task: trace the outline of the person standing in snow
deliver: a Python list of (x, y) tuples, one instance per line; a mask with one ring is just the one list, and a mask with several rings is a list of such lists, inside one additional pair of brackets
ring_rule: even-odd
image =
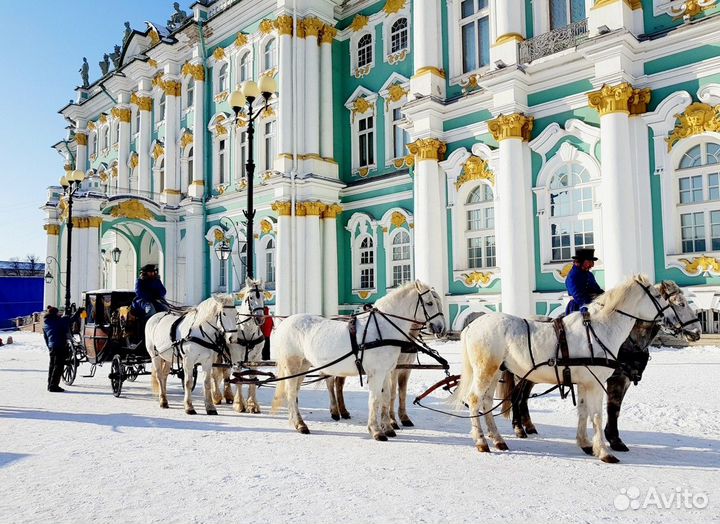
[(64, 392), (63, 388), (59, 386), (64, 366), (69, 354), (69, 345), (70, 327), (78, 318), (83, 309), (79, 309), (73, 316), (60, 316), (59, 311), (56, 307), (48, 306), (44, 318), (43, 332), (44, 338), (50, 354), (48, 376), (47, 390), (50, 392)]

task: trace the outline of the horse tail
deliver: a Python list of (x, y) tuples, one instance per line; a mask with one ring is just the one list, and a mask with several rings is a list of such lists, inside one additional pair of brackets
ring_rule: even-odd
[[(271, 410), (272, 413), (276, 413), (279, 408), (283, 406), (286, 393), (286, 380), (278, 380), (276, 387), (275, 395), (273, 399)], [(278, 376), (281, 377), (285, 375), (286, 368), (280, 360), (277, 364), (278, 370)]]
[(511, 400), (515, 386), (515, 377), (513, 373), (507, 370), (503, 371), (501, 379), (497, 386), (496, 393), (496, 397), (502, 399), (502, 407), (501, 407), (503, 415), (506, 419), (509, 419), (511, 415), (512, 404), (512, 400)]
[(461, 376), (460, 382), (453, 397), (451, 397), (456, 409), (463, 409), (465, 406), (465, 400), (469, 393), (473, 384), (474, 372), (470, 360), (468, 349), (467, 332), (467, 328), (461, 332), (461, 343), (463, 359), (463, 370)]

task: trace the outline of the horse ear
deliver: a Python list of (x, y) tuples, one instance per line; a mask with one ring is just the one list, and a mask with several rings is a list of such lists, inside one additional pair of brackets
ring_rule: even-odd
[(246, 277), (245, 287), (251, 287), (253, 283), (253, 281), (250, 277)]
[(415, 287), (418, 292), (422, 292), (422, 284), (420, 280), (416, 279), (415, 282)]

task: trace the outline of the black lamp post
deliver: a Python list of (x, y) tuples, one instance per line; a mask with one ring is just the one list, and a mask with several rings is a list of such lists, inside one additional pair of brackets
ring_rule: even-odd
[[(247, 220), (246, 229), (247, 255), (247, 274), (248, 278), (254, 278), (254, 245), (253, 225), (255, 212), (253, 198), (255, 164), (253, 147), (254, 139), (254, 124), (257, 117), (268, 107), (269, 99), (276, 90), (276, 83), (273, 77), (269, 75), (262, 75), (257, 85), (253, 80), (244, 81), (239, 90), (232, 93), (230, 97), (230, 104), (235, 114), (235, 121), (237, 122), (239, 113), (243, 107), (247, 107), (248, 118), (247, 122), (248, 152), (248, 159), (246, 163), (247, 185), (247, 207), (244, 213)], [(256, 113), (253, 112), (253, 104), (260, 95), (264, 100), (264, 107)]]
[(72, 222), (72, 212), (73, 198), (75, 194), (79, 189), (85, 177), (84, 172), (80, 170), (76, 170), (61, 178), (60, 183), (67, 198), (68, 211), (67, 222), (67, 243), (66, 272), (65, 281), (66, 284), (64, 313), (69, 315), (70, 309), (71, 291), (70, 287), (71, 283), (71, 260), (72, 238), (73, 223)]
[(44, 279), (47, 284), (51, 284), (54, 278), (54, 276), (50, 270), (51, 264), (53, 261), (57, 267), (58, 275), (58, 280), (60, 284), (64, 286), (66, 284), (62, 281), (62, 277), (60, 269), (60, 265), (57, 259), (51, 255), (46, 258), (46, 272), (44, 276)]

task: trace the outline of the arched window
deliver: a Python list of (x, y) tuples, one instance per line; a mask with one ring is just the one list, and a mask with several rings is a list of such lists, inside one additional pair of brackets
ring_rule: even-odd
[(119, 128), (120, 124), (118, 119), (113, 123), (112, 134), (112, 141), (113, 145), (118, 143), (119, 141)]
[(222, 138), (217, 141), (218, 149), (218, 178), (220, 184), (225, 184), (227, 181), (227, 150), (226, 146), (227, 142), (226, 138)]
[(110, 138), (109, 140), (110, 129), (108, 125), (107, 125), (102, 128), (102, 146), (100, 146), (104, 149), (108, 148), (110, 145)]
[(98, 145), (99, 137), (98, 133), (94, 132), (90, 134), (90, 139), (89, 139), (91, 143), (90, 152), (91, 156), (96, 156), (98, 152), (99, 147)]
[(265, 45), (263, 51), (263, 63), (265, 71), (275, 68), (277, 65), (276, 40), (273, 38), (268, 41)]
[(372, 238), (366, 236), (360, 241), (359, 258), (359, 279), (360, 277), (359, 286), (360, 289), (373, 289), (375, 286), (374, 263), (374, 246)]
[(360, 39), (358, 43), (358, 47), (357, 56), (358, 57), (357, 64), (358, 68), (361, 68), (371, 64), (373, 59), (372, 38), (371, 34), (364, 34)]
[(141, 111), (139, 107), (137, 107), (133, 110), (135, 111), (134, 127), (134, 133), (139, 133), (141, 124)]
[(680, 219), (680, 229), (682, 252), (687, 253), (710, 251), (720, 251), (720, 144), (709, 141), (694, 146), (684, 153), (676, 170), (678, 194), (677, 202)]
[(163, 121), (165, 120), (166, 102), (166, 96), (164, 92), (160, 97), (158, 105), (158, 117), (157, 115), (158, 122)]
[(585, 5), (585, 0), (550, 0), (550, 21), (551, 29), (556, 29), (564, 27), (571, 23), (580, 21), (586, 18)]
[(265, 284), (270, 289), (274, 289), (275, 285), (275, 243), (272, 237), (267, 242), (265, 248)]
[(552, 261), (569, 261), (576, 248), (594, 248), (593, 216), (594, 192), (590, 180), (590, 174), (581, 164), (569, 163), (563, 166), (555, 173), (550, 182), (549, 190), (550, 202), (550, 217), (551, 257)]
[(408, 48), (408, 27), (407, 18), (402, 17), (394, 22), (391, 28), (391, 55)]
[(194, 100), (195, 82), (194, 77), (190, 76), (187, 83), (186, 92), (186, 103), (185, 107), (188, 108), (192, 107), (194, 104)]
[(238, 81), (243, 82), (251, 78), (250, 63), (250, 59), (251, 53), (248, 51), (243, 54), (240, 58), (239, 65), (239, 76)]
[(480, 184), (468, 196), (465, 204), (467, 249), (468, 268), (487, 268), (497, 266), (495, 234), (493, 193), (491, 187), (486, 184)]
[(397, 287), (411, 280), (412, 279), (411, 262), (411, 242), (409, 233), (404, 229), (398, 229), (392, 238), (392, 258), (391, 262), (392, 276), (392, 286)]
[(228, 75), (228, 63), (224, 63), (219, 67), (218, 78), (218, 92), (228, 91), (229, 80)]

